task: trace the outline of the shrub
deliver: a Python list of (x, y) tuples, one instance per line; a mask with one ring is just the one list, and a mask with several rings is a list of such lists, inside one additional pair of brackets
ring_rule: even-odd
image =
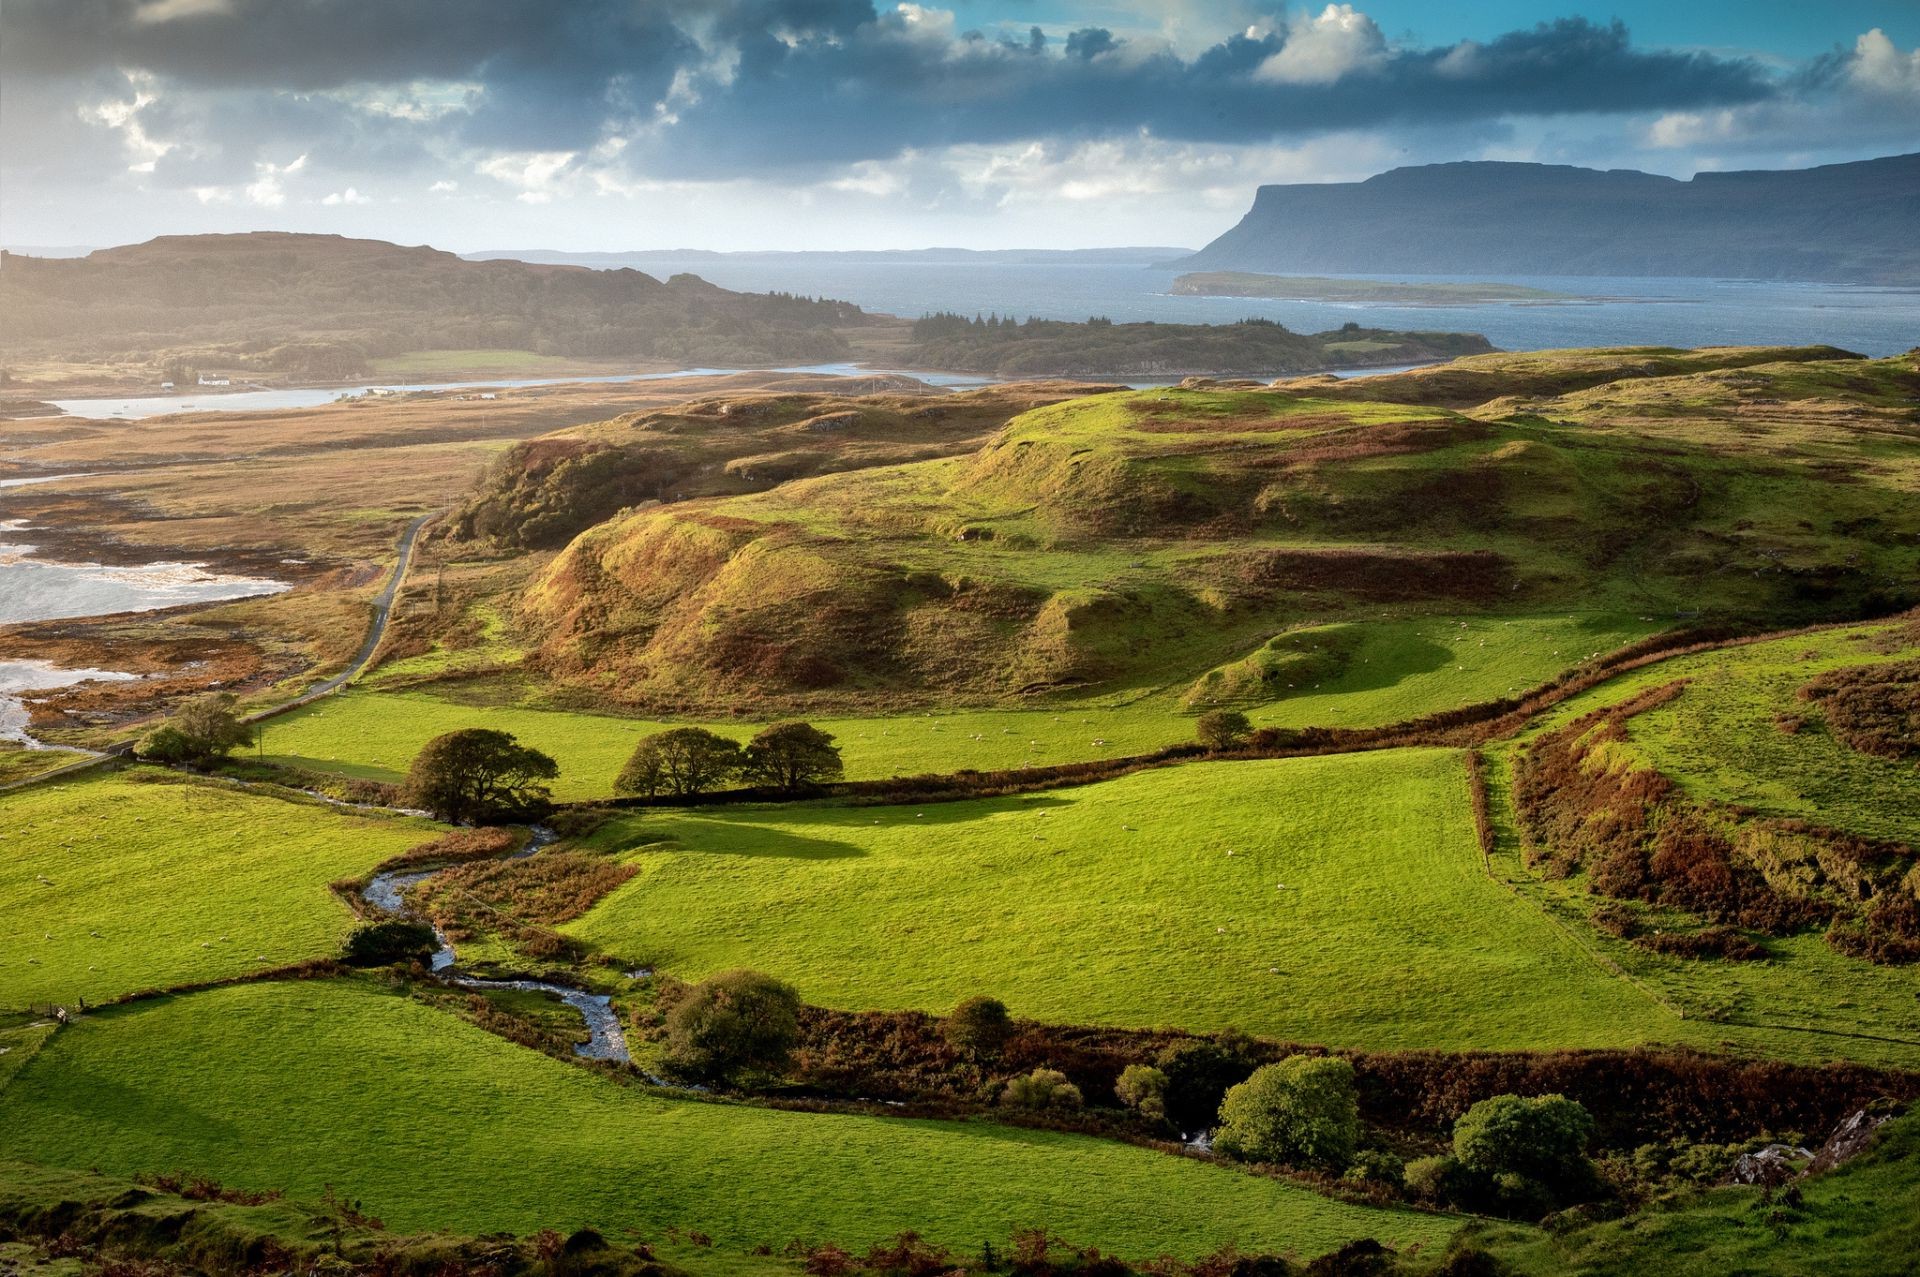
[(550, 791), (542, 782), (558, 776), (557, 764), (544, 753), (518, 744), (512, 734), (492, 729), (469, 728), (443, 734), (430, 740), (415, 758), (401, 787), (401, 801), (450, 823), (488, 823), (539, 818), (550, 808)]
[(1227, 1089), (1246, 1079), (1253, 1069), (1240, 1053), (1209, 1040), (1195, 1039), (1174, 1044), (1161, 1052), (1155, 1063), (1166, 1079), (1162, 1100), (1166, 1116), (1182, 1133), (1207, 1130), (1215, 1124)]
[(743, 755), (737, 742), (702, 728), (684, 727), (658, 733), (642, 739), (614, 783), (617, 794), (655, 796), (663, 793), (681, 797), (697, 796), (739, 772)]
[(692, 1078), (727, 1082), (747, 1071), (773, 1072), (783, 1068), (799, 1035), (800, 998), (793, 988), (770, 976), (747, 970), (724, 972), (696, 985), (670, 1011), (666, 1020), (668, 1064), (674, 1071)]
[(1245, 742), (1252, 729), (1246, 714), (1229, 710), (1214, 710), (1200, 716), (1196, 724), (1196, 740), (1209, 750), (1220, 751), (1232, 749)]
[(1530, 1098), (1513, 1095), (1496, 1096), (1476, 1103), (1454, 1124), (1453, 1153), (1464, 1168), (1490, 1179), (1501, 1204), (1533, 1214), (1592, 1195), (1598, 1185), (1595, 1169), (1585, 1153), (1596, 1127), (1583, 1105), (1556, 1094)]
[(804, 722), (775, 723), (756, 734), (745, 749), (743, 771), (754, 781), (789, 794), (805, 791), (840, 778), (845, 773), (840, 751), (832, 735)]
[(428, 959), (438, 948), (438, 941), (431, 926), (405, 919), (385, 919), (362, 924), (350, 933), (344, 945), (343, 960), (355, 967), (374, 967)]
[(187, 703), (163, 725), (150, 732), (142, 741), (138, 751), (143, 758), (172, 765), (207, 766), (254, 740), (254, 728), (240, 718), (236, 711), (237, 699), (232, 693), (213, 693), (197, 697)]
[(1402, 1188), (1406, 1181), (1406, 1163), (1396, 1154), (1388, 1150), (1366, 1149), (1355, 1153), (1343, 1177), (1350, 1181), (1385, 1185), (1397, 1189)]
[(1433, 1204), (1443, 1205), (1453, 1203), (1461, 1198), (1466, 1175), (1457, 1158), (1449, 1155), (1437, 1155), (1420, 1158), (1407, 1163), (1404, 1170), (1404, 1185), (1408, 1193), (1416, 1199)]
[(976, 1060), (987, 1061), (997, 1058), (1014, 1033), (1013, 1022), (1006, 1006), (997, 999), (982, 996), (967, 999), (956, 1006), (941, 1026), (942, 1037), (957, 1051)]
[(1053, 1069), (1037, 1068), (1032, 1073), (1009, 1080), (1002, 1094), (1001, 1103), (1011, 1106), (1032, 1109), (1061, 1108), (1079, 1108), (1084, 1100), (1079, 1088), (1069, 1081), (1063, 1073)]
[(1277, 1162), (1339, 1170), (1351, 1160), (1361, 1132), (1352, 1064), (1335, 1057), (1293, 1056), (1260, 1068), (1245, 1082), (1228, 1090), (1220, 1110), (1221, 1123), (1213, 1144), (1218, 1151), (1247, 1160)]
[(1167, 1075), (1160, 1069), (1147, 1065), (1134, 1064), (1127, 1067), (1118, 1078), (1115, 1088), (1116, 1097), (1126, 1106), (1151, 1119), (1164, 1120), (1166, 1116), (1165, 1100), (1168, 1083)]

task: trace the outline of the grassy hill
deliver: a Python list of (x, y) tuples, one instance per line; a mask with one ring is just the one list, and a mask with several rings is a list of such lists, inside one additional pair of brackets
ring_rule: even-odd
[(10, 359), (53, 354), (70, 361), (139, 355), (214, 371), (250, 371), (321, 377), (358, 376), (373, 359), (419, 350), (503, 350), (593, 358), (658, 359), (687, 364), (808, 363), (844, 357), (849, 347), (835, 329), (865, 322), (862, 312), (848, 303), (728, 292), (687, 274), (663, 281), (633, 270), (602, 271), (510, 261), (470, 262), (440, 250), (324, 235), (257, 232), (240, 235), (168, 236), (66, 260), (6, 255), (0, 275), (0, 306), (9, 315), (0, 355)]
[[(1783, 361), (1772, 351), (1731, 379), (1697, 373), (1736, 356), (1675, 354), (1669, 375), (1629, 384), (1682, 399), (1686, 410), (1651, 420), (1570, 396), (1464, 414), (1430, 406), (1278, 390), (1166, 389), (1093, 396), (1027, 412), (973, 455), (799, 480), (763, 493), (632, 511), (582, 533), (535, 581), (521, 602), (537, 669), (546, 677), (619, 703), (686, 708), (753, 701), (806, 707), (1002, 701), (1042, 693), (1186, 686), (1216, 670), (1228, 696), (1265, 670), (1235, 669), (1292, 629), (1340, 621), (1586, 610), (1753, 625), (1871, 614), (1913, 601), (1918, 566), (1920, 427), (1898, 397), (1911, 361)], [(1553, 378), (1580, 384), (1596, 364), (1619, 375), (1621, 356), (1578, 352), (1554, 364)]]
[(528, 1051), (415, 1001), (354, 980), (235, 987), (115, 1009), (58, 1032), (0, 1091), (9, 1157), (122, 1174), (158, 1168), (314, 1198), (329, 1184), (398, 1230), (531, 1231), (585, 1227), (655, 1237), (671, 1228), (702, 1231), (727, 1253), (800, 1239), (864, 1247), (908, 1230), (972, 1254), (987, 1240), (1003, 1251), (1014, 1230), (1033, 1226), (1137, 1259), (1166, 1252), (1194, 1258), (1229, 1242), (1253, 1250), (1317, 1255), (1357, 1236), (1436, 1245), (1458, 1226), (1451, 1218), (1332, 1202), (1298, 1185), (1103, 1140), (975, 1122), (934, 1122), (779, 1110), (657, 1096)]

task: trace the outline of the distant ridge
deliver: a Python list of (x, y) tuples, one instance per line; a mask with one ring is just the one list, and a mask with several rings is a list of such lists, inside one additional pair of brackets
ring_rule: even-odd
[(1196, 254), (1168, 263), (1177, 269), (1288, 272), (1716, 277), (1878, 284), (1920, 283), (1920, 153), (1801, 170), (1706, 172), (1686, 181), (1630, 170), (1607, 171), (1525, 163), (1463, 162), (1394, 169), (1359, 183), (1264, 185), (1242, 221)]

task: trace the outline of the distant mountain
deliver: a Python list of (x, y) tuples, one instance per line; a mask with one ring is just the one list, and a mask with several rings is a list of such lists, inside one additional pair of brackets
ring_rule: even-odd
[(251, 372), (334, 377), (356, 375), (377, 358), (425, 350), (503, 349), (591, 359), (654, 359), (722, 366), (818, 362), (848, 357), (849, 344), (839, 329), (866, 325), (871, 319), (850, 303), (728, 291), (687, 273), (663, 280), (642, 272), (508, 261), (470, 262), (443, 250), (327, 235), (261, 232), (235, 235), (168, 236), (67, 259), (0, 254), (0, 354), (145, 359)]
[(1888, 284), (1920, 282), (1920, 153), (1802, 170), (1702, 173), (1686, 181), (1629, 170), (1605, 171), (1524, 163), (1466, 162), (1395, 169), (1358, 183), (1272, 185), (1259, 188), (1253, 207), (1238, 225), (1192, 256), (1168, 263), (1179, 270), (1449, 275), (1691, 276)]
[(908, 263), (1032, 265), (1051, 264), (1093, 264), (1150, 265), (1191, 251), (1182, 247), (1130, 246), (1060, 250), (1048, 249), (973, 250), (956, 248), (934, 248), (907, 250), (767, 251), (720, 252), (690, 249), (657, 249), (614, 252), (571, 252), (559, 250), (489, 250), (462, 255), (472, 261), (510, 259), (532, 263), (577, 265), (601, 269), (624, 267), (643, 268), (656, 263), (681, 264), (700, 260), (831, 264)]

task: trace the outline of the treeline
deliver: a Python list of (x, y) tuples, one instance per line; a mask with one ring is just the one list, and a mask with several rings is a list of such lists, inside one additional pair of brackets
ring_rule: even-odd
[(1273, 321), (1255, 317), (1224, 325), (1117, 323), (1101, 316), (1078, 322), (938, 312), (913, 324), (911, 358), (920, 365), (996, 376), (1067, 376), (1244, 374), (1266, 376), (1317, 372), (1339, 367), (1421, 362), (1489, 352), (1494, 348), (1479, 334), (1383, 330), (1351, 324), (1323, 334), (1298, 334)]
[(602, 271), (505, 261), (471, 262), (434, 250), (325, 236), (258, 234), (166, 238), (70, 260), (6, 255), (0, 274), (0, 307), (9, 316), (3, 340), (6, 354), (56, 355), (75, 360), (150, 355), (159, 363), (188, 357), (202, 366), (332, 376), (356, 373), (371, 359), (430, 349), (507, 349), (584, 358), (642, 358), (692, 362), (813, 362), (843, 357), (849, 347), (833, 329), (867, 322), (856, 305), (783, 293), (735, 294), (687, 274), (662, 281), (632, 270)]

